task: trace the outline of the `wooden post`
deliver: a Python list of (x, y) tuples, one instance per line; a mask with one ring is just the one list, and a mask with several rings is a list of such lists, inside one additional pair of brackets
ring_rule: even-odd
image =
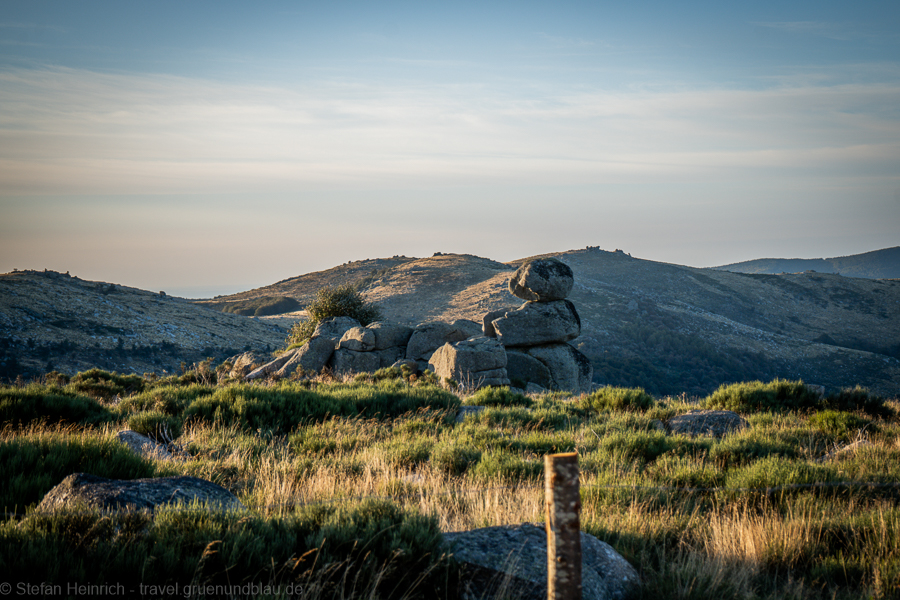
[(546, 513), (548, 578), (547, 600), (582, 600), (582, 561), (580, 531), (580, 509), (579, 472), (576, 453), (545, 455), (545, 491)]

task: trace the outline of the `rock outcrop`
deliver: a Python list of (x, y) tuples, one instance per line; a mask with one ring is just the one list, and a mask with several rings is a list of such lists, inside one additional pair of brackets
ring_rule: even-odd
[(509, 283), (509, 290), (514, 296), (528, 301), (543, 302), (566, 299), (574, 286), (574, 275), (572, 269), (564, 263), (555, 259), (538, 259), (523, 264), (512, 276)]
[(95, 508), (103, 510), (132, 510), (151, 509), (163, 505), (190, 504), (197, 502), (205, 504), (208, 508), (233, 509), (244, 509), (243, 505), (234, 494), (214, 483), (195, 477), (187, 476), (126, 480), (112, 480), (85, 473), (71, 474), (46, 494), (35, 510), (42, 512), (47, 512), (69, 508)]
[(505, 347), (532, 346), (543, 344), (567, 342), (579, 336), (581, 331), (581, 321), (573, 304), (566, 299), (544, 302), (527, 302), (518, 309), (508, 312), (492, 321), (492, 326), (496, 336)]
[(573, 273), (569, 266), (556, 259), (538, 259), (522, 265), (510, 279), (509, 290), (515, 296), (526, 300), (525, 304), (515, 310), (489, 312), (483, 320), (483, 332), (486, 337), (495, 338), (506, 348), (508, 357), (507, 374), (514, 385), (532, 389), (536, 386), (545, 389), (587, 392), (592, 386), (593, 368), (588, 358), (568, 343), (581, 334), (581, 320), (574, 305), (566, 297), (574, 285)]
[(452, 379), (457, 382), (460, 388), (466, 390), (473, 390), (481, 387), (510, 385), (506, 370), (507, 356), (505, 349), (495, 338), (476, 337), (453, 343), (446, 343), (435, 351), (429, 361), (439, 379)]
[[(545, 528), (531, 523), (521, 525), (490, 527), (461, 532), (444, 534), (444, 539), (456, 560), (463, 565), (467, 588), (460, 591), (465, 598), (492, 597), (503, 590), (506, 597), (541, 600), (547, 597), (547, 536)], [(639, 573), (610, 546), (591, 535), (581, 532), (582, 558), (582, 597), (587, 600), (624, 600), (637, 594), (640, 584)]]
[(417, 361), (422, 369), (427, 368), (428, 361), (437, 349), (447, 343), (462, 341), (480, 333), (478, 325), (471, 321), (459, 320), (453, 323), (437, 322), (429, 322), (418, 325), (411, 334), (406, 350), (406, 358)]

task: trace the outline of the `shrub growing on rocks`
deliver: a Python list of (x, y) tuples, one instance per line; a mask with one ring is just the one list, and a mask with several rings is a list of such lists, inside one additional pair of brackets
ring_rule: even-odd
[(295, 323), (290, 333), (288, 340), (289, 345), (296, 347), (302, 344), (311, 337), (317, 326), (320, 322), (328, 318), (346, 316), (354, 319), (364, 326), (381, 319), (381, 310), (373, 304), (365, 301), (360, 292), (350, 284), (336, 287), (324, 287), (317, 292), (316, 297), (306, 308), (309, 318), (305, 321)]

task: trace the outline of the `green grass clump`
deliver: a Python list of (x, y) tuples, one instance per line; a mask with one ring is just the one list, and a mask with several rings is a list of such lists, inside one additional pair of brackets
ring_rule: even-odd
[(23, 388), (4, 386), (0, 387), (0, 422), (21, 426), (39, 422), (50, 424), (97, 424), (114, 420), (115, 416), (113, 412), (95, 400), (63, 388), (33, 384)]
[(769, 456), (742, 467), (735, 468), (727, 473), (727, 488), (751, 488), (764, 490), (768, 488), (800, 484), (810, 484), (834, 481), (838, 480), (838, 475), (833, 467), (825, 465), (817, 465), (776, 456)]
[(7, 521), (0, 525), (0, 551), (6, 572), (27, 574), (34, 582), (64, 586), (73, 581), (99, 583), (114, 582), (138, 591), (140, 585), (238, 585), (252, 583), (272, 586), (294, 584), (312, 597), (428, 597), (435, 592), (446, 594), (450, 564), (441, 552), (441, 533), (434, 518), (402, 511), (390, 502), (372, 500), (352, 505), (304, 507), (287, 516), (265, 518), (241, 512), (208, 511), (204, 507), (160, 509), (155, 513), (81, 513), (33, 514), (21, 522)]
[(579, 403), (581, 407), (599, 412), (614, 410), (618, 411), (629, 410), (643, 411), (653, 408), (656, 400), (642, 388), (629, 388), (608, 386), (600, 389), (582, 398)]
[(217, 388), (213, 386), (195, 383), (181, 385), (168, 383), (155, 386), (142, 392), (121, 400), (116, 406), (116, 410), (121, 414), (150, 410), (155, 410), (171, 415), (179, 415), (195, 400), (202, 397), (212, 395)]
[(198, 398), (184, 412), (184, 421), (194, 419), (211, 423), (236, 424), (252, 430), (266, 430), (285, 434), (302, 424), (317, 422), (333, 416), (372, 418), (394, 418), (403, 414), (427, 409), (444, 410), (460, 406), (460, 400), (453, 394), (430, 386), (408, 386), (399, 381), (393, 380), (374, 385), (356, 383), (321, 386), (314, 390), (293, 382), (283, 382), (277, 386), (265, 388), (249, 384), (240, 384), (218, 389), (212, 395)]
[(146, 385), (144, 378), (138, 375), (122, 375), (94, 368), (77, 374), (71, 378), (68, 387), (76, 392), (97, 398), (109, 399), (115, 396), (124, 396), (143, 391)]
[(94, 432), (85, 432), (78, 434), (63, 430), (28, 433), (0, 440), (0, 480), (3, 484), (0, 488), (0, 506), (11, 510), (15, 505), (21, 509), (39, 502), (46, 493), (70, 474), (81, 472), (112, 479), (132, 479), (154, 476), (155, 470), (153, 463), (134, 454), (113, 437)]
[(871, 416), (889, 417), (893, 414), (882, 397), (872, 393), (866, 388), (858, 386), (854, 388), (843, 388), (838, 392), (830, 394), (821, 402), (822, 407), (838, 411), (861, 411)]
[(792, 381), (776, 379), (768, 383), (757, 381), (722, 385), (702, 402), (706, 409), (722, 409), (745, 413), (763, 411), (772, 411), (779, 412), (808, 409), (814, 409), (819, 406), (820, 397), (817, 392), (809, 388), (801, 381)]
[(129, 429), (141, 434), (152, 438), (158, 441), (164, 441), (167, 436), (173, 440), (180, 436), (182, 431), (182, 424), (180, 418), (157, 411), (153, 410), (135, 413), (129, 416), (127, 423)]
[(466, 399), (465, 404), (475, 406), (515, 406), (530, 407), (533, 403), (531, 399), (520, 393), (512, 392), (508, 386), (498, 387), (491, 386), (482, 388)]
[(817, 428), (827, 435), (837, 439), (845, 439), (855, 435), (860, 430), (869, 422), (854, 414), (832, 410), (823, 410), (809, 417), (810, 424)]

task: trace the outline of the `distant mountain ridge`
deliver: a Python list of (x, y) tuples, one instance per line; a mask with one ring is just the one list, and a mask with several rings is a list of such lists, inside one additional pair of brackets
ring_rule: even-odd
[(872, 279), (900, 279), (900, 246), (854, 255), (833, 258), (803, 259), (764, 258), (714, 267), (710, 269), (741, 273), (760, 274), (799, 273), (807, 271), (836, 274), (844, 276)]

